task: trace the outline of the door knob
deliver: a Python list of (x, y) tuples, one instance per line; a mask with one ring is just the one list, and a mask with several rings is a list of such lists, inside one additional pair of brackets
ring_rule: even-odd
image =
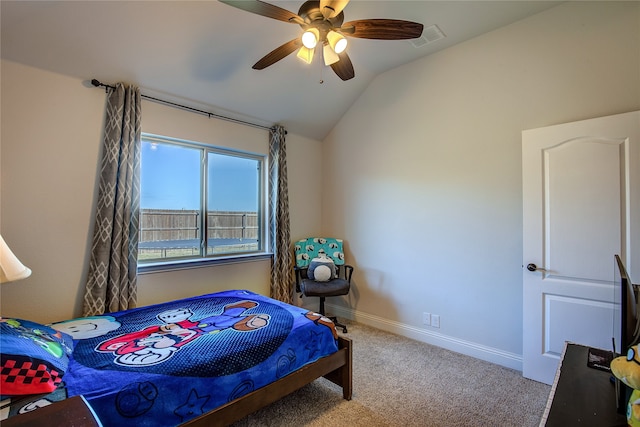
[(539, 268), (533, 263), (529, 263), (526, 268), (530, 271), (532, 272), (537, 271), (546, 272), (547, 270), (543, 268)]

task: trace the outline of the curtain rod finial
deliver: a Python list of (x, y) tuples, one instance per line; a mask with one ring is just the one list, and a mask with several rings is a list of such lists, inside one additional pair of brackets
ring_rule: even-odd
[(108, 93), (109, 89), (115, 89), (115, 87), (107, 84), (105, 84), (96, 79), (92, 79), (91, 82), (91, 84), (95, 87), (103, 87), (105, 88), (105, 92)]

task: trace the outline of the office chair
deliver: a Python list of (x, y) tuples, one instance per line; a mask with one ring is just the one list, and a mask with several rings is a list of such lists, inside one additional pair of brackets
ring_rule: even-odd
[(314, 237), (300, 240), (294, 244), (295, 262), (296, 291), (307, 297), (320, 297), (319, 313), (331, 319), (337, 327), (341, 327), (343, 332), (347, 334), (347, 327), (338, 321), (336, 317), (330, 317), (325, 314), (325, 297), (345, 295), (349, 294), (351, 278), (354, 269), (351, 265), (346, 265), (344, 260), (343, 243), (342, 239)]

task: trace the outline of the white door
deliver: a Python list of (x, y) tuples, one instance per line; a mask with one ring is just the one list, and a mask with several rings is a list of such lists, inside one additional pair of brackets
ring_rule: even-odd
[(531, 130), (522, 131), (523, 203), (523, 376), (551, 385), (566, 341), (612, 350), (612, 337), (619, 343), (619, 314), (615, 310), (614, 263), (614, 255), (619, 254), (629, 267), (632, 257), (640, 258), (640, 111)]

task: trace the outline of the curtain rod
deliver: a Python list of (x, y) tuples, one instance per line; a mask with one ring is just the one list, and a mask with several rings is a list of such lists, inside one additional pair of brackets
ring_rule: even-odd
[[(228, 121), (268, 130), (272, 130), (272, 127), (265, 126), (250, 122), (221, 115), (194, 108), (169, 101), (153, 97), (141, 93), (141, 97), (158, 103), (204, 115), (208, 116), (209, 118), (213, 117)], [(102, 83), (96, 79), (92, 79), (91, 84), (96, 87), (103, 87), (106, 89), (115, 89), (115, 86)], [(284, 134), (288, 134), (286, 130)]]

